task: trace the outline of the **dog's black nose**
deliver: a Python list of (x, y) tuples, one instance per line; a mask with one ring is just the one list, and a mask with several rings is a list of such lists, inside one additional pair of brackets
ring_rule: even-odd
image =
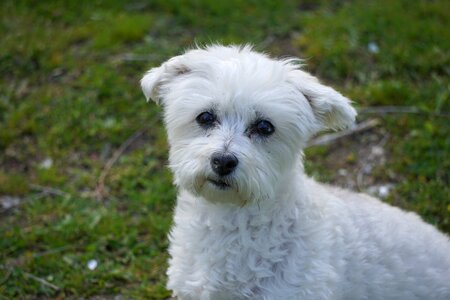
[(228, 153), (227, 154), (221, 153), (216, 153), (212, 155), (211, 160), (211, 166), (214, 172), (220, 176), (224, 176), (229, 174), (235, 169), (238, 164), (238, 160), (235, 155)]

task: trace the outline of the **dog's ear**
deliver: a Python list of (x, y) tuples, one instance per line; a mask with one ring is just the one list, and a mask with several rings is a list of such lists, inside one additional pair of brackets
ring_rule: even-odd
[(160, 104), (161, 100), (161, 95), (160, 90), (163, 85), (169, 82), (178, 76), (186, 73), (190, 72), (189, 68), (182, 62), (182, 56), (178, 56), (172, 58), (158, 67), (152, 69), (147, 72), (140, 81), (142, 89), (147, 101), (152, 100), (158, 104)]
[(319, 82), (317, 78), (299, 69), (291, 71), (291, 75), (290, 80), (295, 86), (304, 96), (309, 103), (321, 129), (341, 129), (353, 125), (357, 112), (351, 105), (351, 101), (332, 88), (324, 85)]

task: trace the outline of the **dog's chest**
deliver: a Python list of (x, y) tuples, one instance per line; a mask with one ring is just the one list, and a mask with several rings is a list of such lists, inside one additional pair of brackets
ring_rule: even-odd
[[(180, 214), (179, 210), (175, 217), (175, 224), (171, 236), (171, 246), (170, 253), (172, 257), (169, 272), (170, 281), (180, 280), (186, 283), (193, 282), (198, 286), (212, 290), (223, 291), (229, 291), (238, 295), (254, 296), (264, 292), (261, 290), (269, 287), (273, 289), (280, 288), (286, 283), (284, 279), (294, 263), (298, 265), (299, 259), (294, 260), (292, 253), (302, 253), (300, 239), (296, 230), (294, 218), (277, 218), (249, 213), (244, 210), (235, 213), (231, 211), (218, 214), (203, 214), (196, 209), (195, 216), (191, 216), (189, 222), (185, 221), (187, 211), (185, 210)], [(185, 270), (173, 270), (183, 265)]]

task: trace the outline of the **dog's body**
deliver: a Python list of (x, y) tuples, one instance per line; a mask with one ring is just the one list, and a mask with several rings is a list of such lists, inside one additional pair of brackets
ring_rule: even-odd
[(187, 52), (150, 71), (141, 82), (146, 97), (163, 103), (170, 147), (170, 162), (179, 190), (170, 247), (169, 287), (179, 299), (384, 299), (450, 299), (450, 243), (447, 237), (422, 221), (418, 216), (387, 205), (371, 197), (320, 184), (303, 174), (301, 151), (312, 134), (325, 128), (341, 128), (351, 124), (357, 114), (348, 100), (331, 88), (323, 86), (312, 76), (300, 70), (293, 60), (276, 61), (254, 52), (249, 48), (215, 46)]

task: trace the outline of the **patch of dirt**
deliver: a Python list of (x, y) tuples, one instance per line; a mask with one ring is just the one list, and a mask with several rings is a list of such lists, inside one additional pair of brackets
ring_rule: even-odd
[(368, 193), (378, 197), (384, 198), (388, 196), (390, 191), (398, 180), (397, 175), (392, 172), (386, 164), (389, 160), (389, 154), (386, 148), (387, 143), (390, 142), (391, 137), (387, 131), (383, 128), (376, 128), (369, 131), (342, 138), (327, 146), (326, 153), (308, 160), (308, 156), (304, 159), (312, 165), (318, 165), (324, 169), (332, 172), (330, 183), (339, 186), (353, 190)]

